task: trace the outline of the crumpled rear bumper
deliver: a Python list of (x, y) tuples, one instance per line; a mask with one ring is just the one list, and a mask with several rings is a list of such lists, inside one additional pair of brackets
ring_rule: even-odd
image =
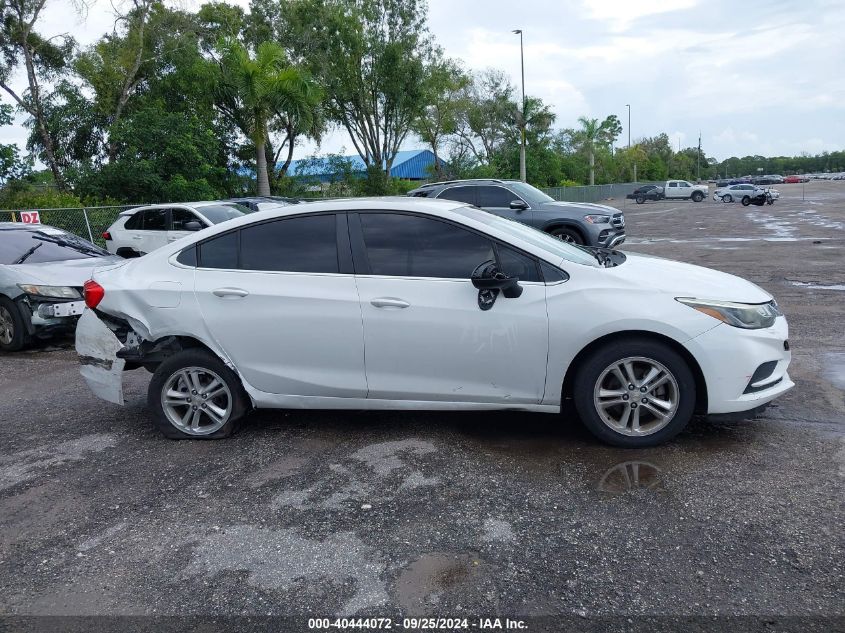
[(107, 401), (122, 405), (124, 404), (123, 384), (123, 372), (125, 361), (117, 357), (117, 352), (124, 346), (115, 334), (97, 315), (93, 310), (86, 309), (81, 316), (77, 325), (75, 345), (80, 360), (80, 373), (94, 394)]

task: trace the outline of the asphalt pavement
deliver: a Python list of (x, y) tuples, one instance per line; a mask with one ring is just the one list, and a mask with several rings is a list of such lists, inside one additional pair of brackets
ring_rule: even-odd
[(483, 618), (521, 620), (530, 631), (643, 622), (647, 615), (672, 628), (682, 617), (719, 628), (829, 630), (842, 627), (845, 608), (845, 495), (845, 181), (800, 186), (781, 185), (782, 199), (772, 206), (683, 202), (609, 203), (626, 210), (629, 240), (622, 249), (677, 259), (741, 275), (774, 294), (789, 319), (795, 388), (756, 419), (728, 422), (697, 419), (674, 442), (649, 450), (622, 450), (599, 445), (572, 417), (519, 413), (325, 412), (262, 411), (252, 414), (232, 439), (214, 442), (165, 440), (150, 425), (144, 403), (149, 373), (130, 372), (126, 408), (96, 400), (82, 383), (70, 341), (58, 341), (21, 354), (0, 355), (0, 628), (38, 628), (44, 621), (9, 616), (288, 616), (276, 630), (308, 630), (310, 618), (407, 618), (425, 616), (467, 618), (470, 628), (483, 629)]

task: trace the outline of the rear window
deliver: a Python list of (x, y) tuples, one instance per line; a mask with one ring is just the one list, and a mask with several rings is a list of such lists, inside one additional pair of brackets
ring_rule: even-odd
[(39, 263), (72, 260), (108, 256), (108, 252), (74, 235), (53, 229), (44, 229), (40, 230), (0, 229), (0, 264), (12, 265), (19, 263)]
[(242, 216), (252, 211), (247, 207), (236, 203), (222, 203), (218, 205), (204, 205), (196, 209), (213, 224), (218, 224), (222, 222)]

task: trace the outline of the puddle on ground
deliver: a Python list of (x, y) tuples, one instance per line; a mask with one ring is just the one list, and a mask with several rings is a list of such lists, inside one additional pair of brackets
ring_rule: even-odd
[(807, 288), (813, 290), (845, 291), (845, 284), (823, 284), (810, 282), (790, 281), (790, 284), (795, 286)]
[(840, 352), (838, 353), (829, 353), (825, 355), (825, 366), (823, 373), (826, 379), (830, 381), (833, 385), (840, 389), (845, 390), (845, 353)]
[(424, 555), (412, 562), (401, 572), (396, 582), (396, 595), (402, 610), (411, 614), (418, 614), (427, 612), (438, 605), (444, 592), (449, 592), (474, 581), (481, 574), (481, 561), (474, 554), (459, 554), (433, 553)]
[(603, 475), (597, 484), (597, 488), (600, 492), (615, 495), (620, 495), (635, 490), (654, 490), (663, 487), (663, 471), (656, 465), (647, 461), (632, 460), (619, 463), (608, 469)]

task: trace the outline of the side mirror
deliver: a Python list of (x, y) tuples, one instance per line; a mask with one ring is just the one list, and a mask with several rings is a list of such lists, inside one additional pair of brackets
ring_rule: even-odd
[(510, 208), (516, 210), (524, 210), (528, 208), (528, 205), (524, 201), (517, 199), (510, 201)]
[(183, 226), (183, 230), (190, 231), (197, 231), (201, 230), (205, 228), (200, 222), (195, 220), (187, 221)]
[(494, 260), (488, 260), (477, 266), (471, 276), (472, 285), (479, 290), (478, 297), (479, 308), (486, 311), (492, 308), (500, 291), (507, 298), (517, 298), (522, 295), (523, 289), (518, 282), (518, 277), (509, 277), (499, 270)]

